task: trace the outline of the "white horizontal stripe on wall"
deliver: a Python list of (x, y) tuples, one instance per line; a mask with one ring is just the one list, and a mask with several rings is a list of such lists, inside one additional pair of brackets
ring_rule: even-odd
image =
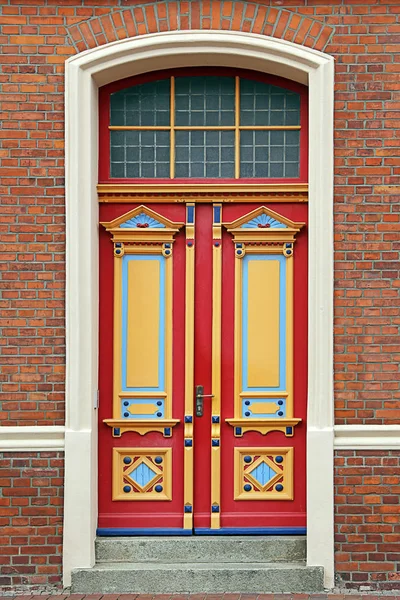
[(2, 426), (0, 429), (0, 452), (20, 452), (43, 451), (63, 451), (64, 447), (65, 427), (61, 426), (20, 426), (12, 427)]
[(400, 449), (400, 425), (342, 425), (334, 427), (334, 448), (337, 450), (344, 449), (358, 450), (356, 449), (367, 450), (371, 450)]

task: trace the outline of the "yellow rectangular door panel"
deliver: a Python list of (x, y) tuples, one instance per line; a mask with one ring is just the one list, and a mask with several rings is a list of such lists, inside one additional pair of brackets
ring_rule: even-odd
[(248, 264), (248, 338), (247, 342), (248, 354), (248, 387), (260, 388), (265, 387), (279, 387), (279, 349), (280, 297), (280, 264), (278, 260), (250, 260)]
[(158, 387), (159, 353), (160, 279), (160, 265), (159, 260), (131, 260), (128, 266), (128, 297), (127, 320), (127, 388), (133, 388)]

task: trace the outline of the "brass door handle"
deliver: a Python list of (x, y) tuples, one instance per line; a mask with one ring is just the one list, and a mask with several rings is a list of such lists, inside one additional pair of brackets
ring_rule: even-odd
[(202, 417), (203, 415), (204, 404), (203, 399), (207, 397), (213, 398), (215, 396), (212, 394), (204, 394), (204, 386), (200, 385), (197, 385), (195, 389), (196, 391), (196, 416), (198, 417)]

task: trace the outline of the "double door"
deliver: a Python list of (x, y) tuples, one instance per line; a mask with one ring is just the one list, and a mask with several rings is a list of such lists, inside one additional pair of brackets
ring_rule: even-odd
[(99, 452), (99, 534), (178, 533), (303, 532), (305, 527), (305, 440), (307, 351), (307, 271), (306, 206), (300, 204), (212, 203), (175, 202), (154, 204), (108, 205), (101, 206), (100, 261)]

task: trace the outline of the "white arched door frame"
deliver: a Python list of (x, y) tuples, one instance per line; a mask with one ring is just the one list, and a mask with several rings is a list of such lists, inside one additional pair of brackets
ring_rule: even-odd
[(266, 36), (230, 31), (200, 31), (196, 30), (151, 34), (114, 42), (71, 57), (66, 64), (66, 200), (67, 222), (67, 347), (64, 528), (63, 555), (64, 585), (70, 585), (71, 569), (94, 565), (94, 543), (97, 519), (97, 428), (98, 332), (98, 200), (96, 191), (98, 151), (98, 87), (119, 79), (154, 70), (205, 65), (251, 69), (288, 78), (307, 85), (309, 90), (309, 341), (307, 455), (307, 564), (325, 567), (325, 587), (332, 588), (334, 580), (333, 536), (333, 201), (333, 59), (323, 53), (289, 42)]

